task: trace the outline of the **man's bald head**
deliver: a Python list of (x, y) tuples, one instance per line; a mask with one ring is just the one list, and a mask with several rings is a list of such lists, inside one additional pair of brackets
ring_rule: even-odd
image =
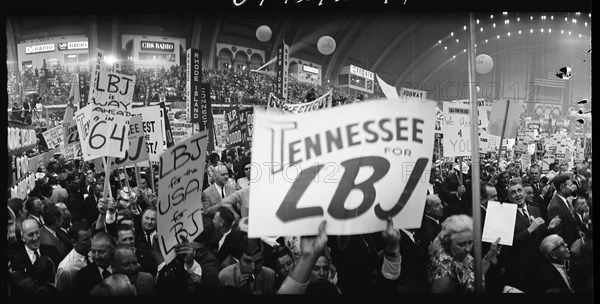
[(40, 234), (40, 228), (37, 221), (33, 219), (26, 219), (21, 222), (21, 227), (22, 239), (25, 244), (29, 249), (34, 250), (39, 249), (41, 241)]
[(425, 213), (430, 216), (434, 218), (439, 219), (443, 216), (443, 207), (442, 202), (438, 195), (433, 194), (432, 196), (431, 194), (426, 196), (426, 204)]
[(215, 182), (221, 187), (227, 183), (229, 177), (227, 167), (224, 165), (220, 164), (216, 166), (215, 167)]

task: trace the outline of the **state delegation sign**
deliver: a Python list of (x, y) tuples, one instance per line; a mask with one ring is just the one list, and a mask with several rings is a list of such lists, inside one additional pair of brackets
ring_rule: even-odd
[(252, 154), (253, 158), (252, 190), (250, 194), (249, 237), (268, 236), (316, 235), (321, 220), (327, 219), (327, 234), (348, 235), (375, 232), (385, 230), (388, 216), (393, 218), (395, 228), (420, 228), (425, 201), (428, 180), (425, 173), (430, 171), (434, 142), (435, 103), (404, 104), (396, 100), (376, 100), (369, 102), (321, 110), (300, 115), (282, 115), (270, 114), (260, 109), (255, 110)]

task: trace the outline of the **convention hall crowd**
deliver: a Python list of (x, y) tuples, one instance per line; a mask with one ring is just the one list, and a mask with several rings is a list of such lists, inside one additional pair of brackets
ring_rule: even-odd
[[(159, 166), (111, 170), (107, 176), (92, 162), (66, 156), (49, 148), (42, 133), (53, 126), (34, 117), (35, 104), (51, 105), (69, 103), (73, 74), (78, 73), (89, 79), (90, 71), (58, 67), (8, 72), (9, 120), (35, 127), (35, 144), (21, 153), (31, 158), (45, 154), (45, 162), (34, 169), (31, 187), (25, 193), (9, 188), (8, 209), (8, 291), (14, 297), (189, 295), (225, 294), (392, 294), (475, 293), (475, 264), (481, 264), (485, 294), (518, 293), (572, 293), (591, 294), (593, 290), (593, 248), (591, 154), (576, 162), (557, 159), (545, 169), (541, 156), (533, 154), (527, 162), (514, 150), (498, 156), (492, 152), (485, 153), (475, 167), (469, 159), (434, 156), (427, 184), (427, 194), (420, 229), (395, 228), (390, 219), (386, 230), (368, 234), (338, 236), (325, 233), (326, 222), (321, 223), (316, 236), (280, 236), (248, 237), (249, 200), (252, 182), (252, 149), (235, 147), (207, 154), (201, 198), (203, 232), (193, 239), (184, 239), (175, 248), (176, 258), (167, 263), (160, 249), (157, 227), (157, 204), (159, 192)], [(275, 90), (275, 78), (265, 74), (225, 69), (202, 69), (203, 80), (211, 84), (211, 103), (217, 104), (266, 105), (269, 94)], [(485, 226), (488, 201), (517, 205), (512, 246), (481, 241), (481, 261), (474, 261), (472, 186), (475, 182), (480, 185), (480, 201), (475, 203), (480, 212), (481, 227)], [(139, 69), (131, 72), (137, 77), (133, 102), (157, 101), (162, 94), (168, 102), (186, 100), (185, 66), (174, 66), (169, 69)], [(331, 84), (311, 85), (289, 77), (290, 103), (305, 103), (333, 90), (333, 107), (356, 102), (369, 103), (369, 97), (352, 98), (345, 92)], [(568, 134), (591, 132), (589, 124), (579, 125), (574, 117), (554, 117), (571, 121), (561, 127), (554, 123), (543, 124), (540, 129), (552, 134), (561, 130)], [(544, 114), (523, 112), (520, 121), (543, 118)], [(472, 181), (472, 168), (479, 169), (479, 180)], [(27, 91), (37, 92), (28, 98)]]

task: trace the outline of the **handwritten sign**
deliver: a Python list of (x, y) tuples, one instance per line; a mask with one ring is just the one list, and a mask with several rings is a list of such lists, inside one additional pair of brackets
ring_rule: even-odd
[(471, 106), (466, 104), (458, 103), (444, 102), (443, 105), (444, 118), (443, 137), (444, 157), (469, 156), (471, 155), (470, 130), (471, 120), (470, 112), (471, 110)]
[(315, 235), (321, 220), (327, 219), (327, 234), (348, 235), (384, 231), (388, 216), (393, 218), (395, 227), (410, 228), (420, 227), (427, 190), (427, 180), (424, 174), (430, 170), (434, 139), (435, 103), (404, 104), (399, 101), (386, 99), (355, 104), (312, 112), (301, 115), (274, 115), (255, 108), (252, 161), (262, 166), (256, 168), (257, 181), (253, 182), (249, 205), (249, 237), (277, 235)]
[(149, 158), (145, 141), (145, 135), (143, 129), (143, 122), (141, 116), (133, 116), (130, 120), (128, 132), (128, 136), (130, 144), (128, 149), (125, 154), (124, 158), (117, 158), (111, 159), (111, 169), (116, 169), (123, 166), (135, 164), (139, 162), (149, 160)]
[(43, 136), (47, 144), (48, 148), (49, 149), (53, 149), (57, 147), (63, 143), (64, 136), (63, 135), (63, 127), (64, 126), (61, 125), (54, 127), (42, 133)]
[(159, 105), (149, 106), (131, 109), (131, 114), (135, 116), (142, 115), (143, 127), (148, 155), (150, 161), (159, 161), (159, 155), (167, 148), (165, 124), (163, 120), (165, 119), (163, 109)]
[(137, 77), (118, 73), (103, 71), (98, 71), (96, 78), (96, 82), (93, 83), (95, 95), (90, 95), (90, 103), (104, 108), (104, 110), (109, 112), (114, 115), (123, 115), (128, 116), (127, 112), (131, 109), (131, 105), (133, 97), (136, 78)]
[(118, 157), (123, 158), (129, 146), (129, 140), (127, 136), (127, 130), (129, 123), (129, 117), (120, 115), (113, 115), (102, 110), (102, 107), (98, 107), (91, 103), (79, 110), (75, 114), (79, 135), (81, 142), (81, 148), (84, 160), (88, 161), (101, 156)]
[(176, 256), (174, 248), (180, 241), (179, 237), (183, 236), (189, 239), (195, 239), (203, 230), (202, 216), (200, 200), (201, 200), (208, 131), (204, 130), (198, 133), (184, 141), (175, 144), (160, 155), (159, 184), (159, 190), (157, 209), (157, 230), (160, 249), (166, 263), (172, 261)]

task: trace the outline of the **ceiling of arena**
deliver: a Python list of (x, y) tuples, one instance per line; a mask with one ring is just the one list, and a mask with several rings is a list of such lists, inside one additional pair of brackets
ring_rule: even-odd
[[(467, 71), (467, 45), (469, 17), (468, 13), (417, 13), (315, 14), (231, 14), (188, 15), (118, 15), (41, 17), (37, 16), (14, 16), (10, 18), (16, 42), (29, 39), (73, 35), (87, 35), (92, 17), (97, 21), (99, 45), (110, 44), (111, 25), (116, 19), (121, 34), (148, 35), (185, 38), (189, 48), (196, 40), (200, 49), (207, 49), (216, 42), (232, 44), (265, 50), (268, 57), (273, 57), (278, 44), (283, 40), (291, 47), (291, 56), (323, 65), (323, 79), (335, 80), (342, 67), (353, 64), (374, 72), (390, 85), (416, 87), (424, 83), (443, 83), (457, 78), (466, 79)], [(534, 56), (544, 56), (543, 52), (558, 49), (562, 52), (569, 52), (573, 65), (582, 64), (591, 66), (591, 52), (591, 16), (587, 13), (509, 13), (475, 13), (477, 53), (498, 54), (535, 48)], [(336, 42), (336, 51), (330, 55), (321, 55), (316, 46), (317, 40), (324, 35), (332, 36)], [(272, 38), (266, 42), (260, 42), (256, 36), (256, 28), (261, 25), (268, 25), (272, 30)], [(543, 35), (544, 29), (554, 31), (554, 35)], [(574, 33), (567, 38), (566, 30)], [(559, 30), (565, 31), (562, 35), (557, 34)]]

